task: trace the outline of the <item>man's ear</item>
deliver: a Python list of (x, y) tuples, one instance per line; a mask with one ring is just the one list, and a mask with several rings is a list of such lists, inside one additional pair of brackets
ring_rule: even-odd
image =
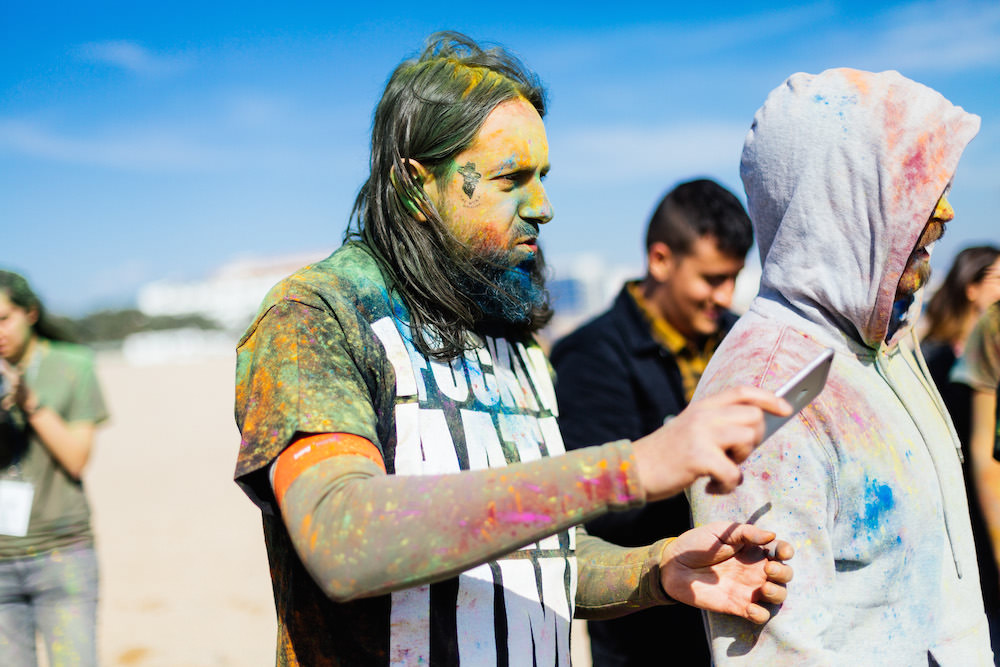
[(658, 282), (665, 282), (673, 272), (675, 263), (675, 255), (667, 244), (662, 242), (653, 242), (647, 250), (647, 271), (649, 276), (654, 280)]
[(433, 174), (415, 159), (404, 159), (410, 183), (404, 183), (398, 176), (395, 165), (393, 166), (390, 175), (390, 181), (409, 211), (413, 214), (416, 219), (422, 222), (427, 221), (427, 213), (423, 210), (424, 203), (427, 199), (427, 187), (434, 179)]

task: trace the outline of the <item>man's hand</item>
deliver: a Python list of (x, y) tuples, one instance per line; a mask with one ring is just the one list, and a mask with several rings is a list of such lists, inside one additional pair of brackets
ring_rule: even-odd
[(716, 522), (689, 530), (666, 546), (660, 564), (660, 581), (665, 592), (677, 601), (706, 610), (738, 616), (760, 625), (770, 619), (770, 612), (758, 602), (780, 604), (786, 597), (785, 584), (792, 579), (792, 568), (782, 562), (792, 557), (794, 550), (789, 543), (775, 540), (775, 534), (749, 524)]
[(791, 406), (771, 392), (756, 387), (746, 386), (728, 390), (714, 396), (696, 401), (652, 434), (635, 441), (634, 450), (640, 479), (649, 502), (677, 494), (702, 476), (711, 476), (710, 489), (714, 492), (729, 492), (743, 480), (738, 464), (747, 458), (762, 439), (764, 432), (764, 411), (783, 416), (791, 415)]

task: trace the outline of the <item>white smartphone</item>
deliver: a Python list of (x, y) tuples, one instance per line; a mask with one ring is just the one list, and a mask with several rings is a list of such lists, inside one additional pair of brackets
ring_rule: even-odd
[(827, 348), (774, 393), (778, 396), (784, 398), (791, 404), (793, 411), (791, 415), (783, 417), (769, 413), (765, 413), (765, 432), (762, 442), (768, 438), (783, 425), (819, 395), (825, 385), (834, 355), (834, 349)]

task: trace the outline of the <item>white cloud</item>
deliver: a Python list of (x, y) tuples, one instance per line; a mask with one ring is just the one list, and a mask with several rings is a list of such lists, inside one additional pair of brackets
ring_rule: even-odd
[(59, 134), (32, 122), (0, 118), (0, 151), (8, 151), (52, 161), (139, 170), (162, 169), (176, 169), (215, 170), (240, 165), (245, 157), (226, 150), (196, 143), (174, 131), (166, 129), (152, 129), (142, 132), (122, 132), (114, 135), (78, 137)]
[(603, 183), (620, 183), (637, 179), (667, 181), (699, 174), (731, 173), (738, 162), (749, 123), (736, 123), (707, 121), (665, 126), (594, 126), (575, 129), (550, 136), (555, 172), (561, 182), (588, 183), (598, 171)]
[(878, 62), (887, 62), (897, 69), (954, 72), (982, 68), (995, 69), (1000, 67), (1000, 3), (938, 2), (911, 4), (885, 14), (879, 20), (880, 30), (873, 35), (869, 57)]
[(107, 41), (87, 43), (79, 47), (78, 54), (84, 61), (108, 65), (142, 75), (153, 76), (174, 74), (186, 68), (189, 64), (185, 57), (157, 54), (133, 42), (124, 40)]

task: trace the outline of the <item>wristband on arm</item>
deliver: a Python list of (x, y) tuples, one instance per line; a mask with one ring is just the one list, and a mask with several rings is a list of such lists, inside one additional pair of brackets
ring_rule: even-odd
[(381, 453), (369, 440), (356, 435), (344, 433), (323, 433), (299, 438), (286, 448), (276, 459), (271, 469), (271, 484), (277, 501), (280, 507), (284, 496), (291, 484), (306, 470), (317, 463), (336, 456), (352, 455), (367, 458), (377, 465), (385, 472), (385, 466)]

